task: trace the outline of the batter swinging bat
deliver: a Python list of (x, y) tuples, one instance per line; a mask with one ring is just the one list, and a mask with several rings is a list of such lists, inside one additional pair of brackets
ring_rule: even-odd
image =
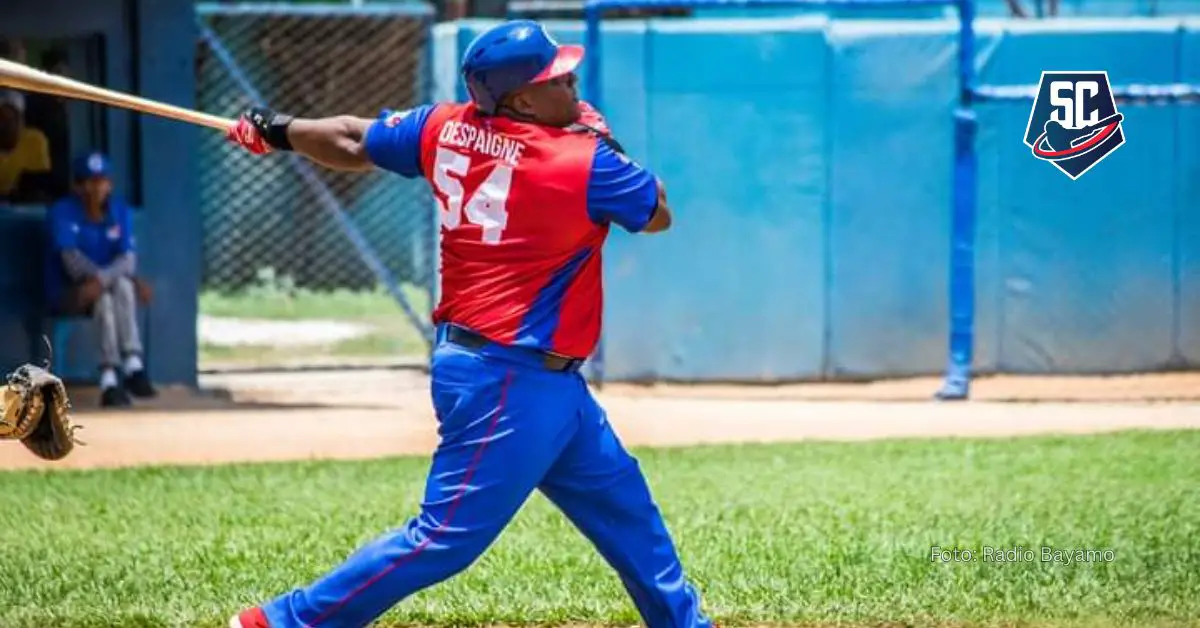
[(51, 94), (101, 103), (199, 125), (222, 131), (229, 129), (236, 121), (103, 88), (64, 77), (49, 74), (20, 63), (0, 59), (0, 86), (41, 93)]

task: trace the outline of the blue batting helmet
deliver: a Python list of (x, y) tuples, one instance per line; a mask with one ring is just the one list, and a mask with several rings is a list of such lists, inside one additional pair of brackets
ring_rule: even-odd
[(486, 114), (494, 114), (501, 99), (507, 94), (523, 85), (548, 80), (573, 72), (578, 66), (584, 55), (584, 47), (576, 45), (559, 45), (539, 22), (528, 20), (512, 20), (494, 27), (477, 36), (464, 53), (461, 71), (469, 93), (477, 108)]

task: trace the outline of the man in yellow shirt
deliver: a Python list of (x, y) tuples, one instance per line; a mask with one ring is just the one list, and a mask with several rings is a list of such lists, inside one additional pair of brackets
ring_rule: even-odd
[(42, 132), (24, 124), (25, 99), (20, 92), (0, 88), (0, 200), (16, 203), (27, 203), (46, 202), (50, 200), (46, 183), (51, 171), (48, 140)]

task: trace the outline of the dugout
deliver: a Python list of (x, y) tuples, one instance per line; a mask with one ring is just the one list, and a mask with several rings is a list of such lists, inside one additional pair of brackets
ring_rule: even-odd
[[(95, 146), (113, 157), (115, 188), (136, 207), (135, 229), (138, 240), (140, 272), (155, 286), (154, 303), (142, 316), (147, 365), (157, 383), (195, 385), (197, 372), (196, 322), (201, 234), (196, 183), (198, 129), (186, 124), (87, 103), (71, 102), (66, 105), (66, 138), (50, 153), (71, 155)], [(194, 64), (197, 34), (192, 0), (6, 0), (0, 12), (0, 38), (19, 42), (29, 64), (36, 67), (65, 60), (65, 71), (75, 78), (191, 108), (195, 97)], [(65, 368), (65, 377), (93, 379), (95, 372), (95, 346), (87, 320), (50, 320), (42, 314), (43, 204), (0, 204), (0, 320), (0, 368), (7, 372), (20, 363), (44, 358), (40, 334), (56, 339), (57, 365)], [(54, 169), (69, 167), (58, 158), (52, 158)]]

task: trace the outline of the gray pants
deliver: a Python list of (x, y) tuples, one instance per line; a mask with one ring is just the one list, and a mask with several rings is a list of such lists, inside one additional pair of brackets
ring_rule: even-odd
[(100, 335), (101, 353), (101, 366), (118, 368), (124, 356), (132, 354), (142, 355), (142, 348), (137, 317), (137, 296), (135, 286), (132, 280), (126, 277), (118, 277), (96, 302), (93, 309), (92, 315)]

